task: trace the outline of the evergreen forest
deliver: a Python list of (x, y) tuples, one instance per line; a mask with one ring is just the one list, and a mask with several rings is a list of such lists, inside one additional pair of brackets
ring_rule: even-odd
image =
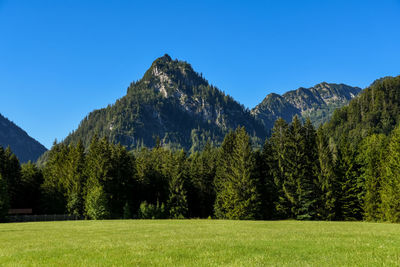
[(35, 214), (71, 214), (91, 219), (127, 218), (211, 218), (249, 220), (285, 219), (308, 220), (358, 220), (400, 222), (400, 128), (399, 124), (400, 90), (400, 76), (378, 80), (346, 106), (335, 111), (331, 120), (316, 129), (308, 118), (304, 123), (296, 115), (289, 124), (281, 118), (277, 120), (261, 148), (255, 147), (245, 128), (240, 126), (226, 134), (221, 145), (217, 146), (208, 141), (200, 151), (187, 151), (164, 146), (158, 137), (153, 148), (142, 147), (130, 150), (120, 144), (115, 144), (106, 138), (94, 135), (86, 148), (81, 141), (73, 143), (54, 143), (43, 164), (29, 162), (21, 164), (9, 148), (0, 148), (0, 219), (6, 221), (8, 208), (32, 208)]

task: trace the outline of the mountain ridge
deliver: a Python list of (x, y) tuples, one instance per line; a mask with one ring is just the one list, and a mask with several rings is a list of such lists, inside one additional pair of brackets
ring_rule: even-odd
[(18, 158), (21, 162), (36, 161), (47, 149), (41, 144), (36, 140), (27, 134), (27, 132), (5, 117), (0, 113), (0, 146), (5, 148), (9, 146), (12, 151)]
[(158, 137), (163, 145), (168, 145), (189, 150), (198, 150), (208, 142), (220, 143), (227, 132), (239, 126), (245, 126), (254, 139), (264, 140), (266, 133), (263, 125), (252, 116), (249, 110), (214, 86), (209, 84), (201, 75), (194, 71), (190, 64), (184, 61), (172, 60), (167, 54), (154, 61), (139, 81), (131, 83), (127, 90), (127, 94), (118, 100), (109, 107), (91, 112), (80, 124), (77, 130), (72, 133), (65, 139), (66, 143), (75, 142), (79, 139), (84, 139), (83, 143), (87, 146), (91, 136), (96, 132), (101, 136), (107, 136), (112, 142), (119, 142), (131, 149), (143, 145), (153, 147)]
[[(252, 114), (263, 122), (264, 125), (268, 128), (272, 128), (275, 120), (281, 117), (287, 121), (291, 121), (292, 117), (296, 115), (304, 119), (308, 116), (316, 127), (328, 120), (332, 114), (332, 109), (345, 105), (362, 91), (362, 88), (349, 86), (341, 83), (341, 84), (323, 82), (309, 88), (301, 87), (295, 90), (289, 91), (281, 95), (275, 93), (271, 93), (266, 96), (263, 101), (251, 110)], [(318, 111), (325, 112), (325, 114), (321, 114), (321, 118), (318, 118), (317, 113)]]
[(227, 94), (212, 85), (186, 61), (174, 60), (167, 54), (154, 60), (141, 79), (130, 84), (125, 95), (108, 107), (92, 111), (82, 120), (77, 129), (70, 134), (64, 139), (64, 143), (74, 143), (81, 139), (87, 148), (91, 138), (95, 134), (107, 137), (110, 141), (123, 144), (129, 149), (133, 149), (144, 146), (153, 147), (159, 139), (161, 145), (177, 148), (184, 148), (189, 151), (196, 151), (202, 148), (208, 142), (220, 145), (226, 132), (243, 125), (251, 135), (254, 144), (261, 146), (277, 118), (281, 117), (290, 122), (295, 114), (303, 118), (311, 117), (314, 125), (323, 123), (329, 118), (336, 107), (341, 107), (361, 91), (359, 87), (353, 87), (342, 84), (331, 84), (324, 82), (310, 88), (301, 87), (281, 95), (271, 93), (258, 105), (254, 109), (250, 110)]

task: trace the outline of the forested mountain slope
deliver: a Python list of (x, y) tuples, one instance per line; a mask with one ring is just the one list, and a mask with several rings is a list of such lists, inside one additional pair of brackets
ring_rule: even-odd
[(336, 140), (343, 139), (347, 139), (353, 144), (372, 134), (383, 134), (387, 135), (398, 125), (400, 113), (400, 76), (395, 77), (388, 77), (376, 80), (371, 86), (367, 88), (357, 97), (350, 101), (349, 105), (335, 111), (331, 120), (326, 125), (329, 133), (331, 133)]
[(44, 153), (47, 149), (37, 141), (31, 137), (23, 130), (12, 122), (0, 114), (0, 145), (4, 148), (9, 146), (21, 162), (26, 162), (30, 160), (32, 161), (36, 161), (38, 157)]
[(189, 64), (185, 62), (171, 59), (167, 54), (153, 62), (150, 68), (139, 81), (131, 83), (125, 96), (120, 99), (114, 104), (105, 108), (91, 112), (80, 124), (77, 130), (64, 139), (66, 143), (76, 142), (81, 138), (86, 148), (92, 136), (96, 133), (100, 136), (105, 136), (114, 143), (120, 143), (130, 149), (140, 146), (154, 147), (158, 138), (163, 146), (180, 147), (196, 150), (204, 146), (207, 141), (214, 143), (221, 143), (224, 136), (230, 129), (234, 129), (239, 126), (244, 126), (254, 139), (263, 140), (267, 133), (262, 124), (253, 117), (247, 109), (232, 98), (208, 83), (202, 76), (195, 72)]

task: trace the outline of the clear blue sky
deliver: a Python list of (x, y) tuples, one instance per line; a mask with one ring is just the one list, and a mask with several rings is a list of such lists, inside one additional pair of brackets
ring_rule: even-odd
[(270, 92), (282, 93), (302, 86), (307, 87), (323, 81), (341, 83), (363, 87), (368, 86), (374, 79), (384, 76), (400, 74), (400, 0), (324, 1), (277, 1), (97, 1), (69, 0), (62, 1), (0, 0), (0, 91), (1, 101), (0, 112), (25, 130), (32, 136), (49, 148), (56, 137), (60, 141), (77, 127), (82, 118), (94, 109), (104, 107), (123, 96), (129, 83), (140, 78), (155, 58), (167, 53), (172, 57), (188, 61), (212, 83), (251, 109)]

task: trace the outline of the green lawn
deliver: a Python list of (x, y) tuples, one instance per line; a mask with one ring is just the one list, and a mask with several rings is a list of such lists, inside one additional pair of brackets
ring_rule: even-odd
[(350, 265), (375, 266), (400, 264), (400, 225), (395, 224), (348, 222), (310, 222), (288, 221), (233, 221), (211, 220), (118, 220), (116, 221), (80, 221), (0, 224), (0, 265), (29, 265), (76, 266), (99, 265), (182, 266), (233, 266), (298, 265), (327, 266)]

